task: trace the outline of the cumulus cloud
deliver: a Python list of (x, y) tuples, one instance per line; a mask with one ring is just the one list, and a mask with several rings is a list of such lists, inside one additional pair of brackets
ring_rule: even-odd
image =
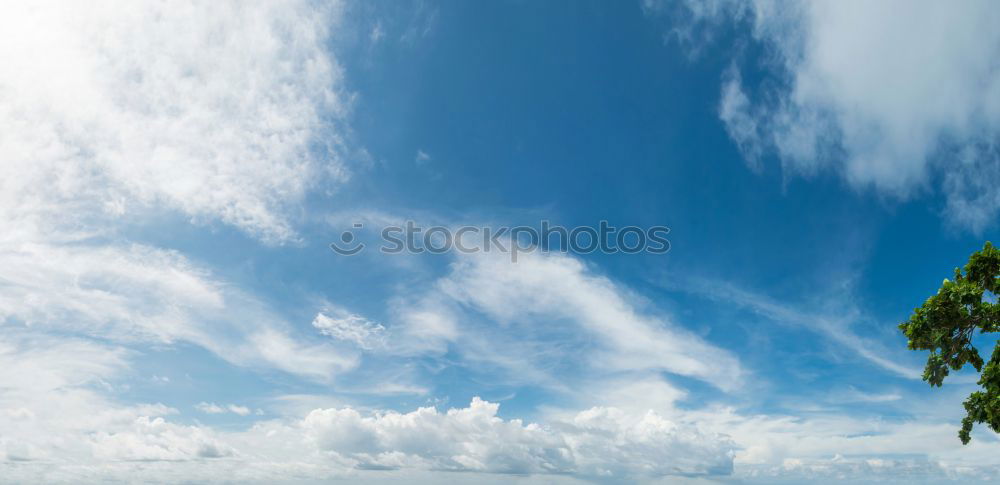
[[(644, 377), (627, 377), (591, 383), (579, 389), (583, 399), (598, 399), (600, 407), (638, 417), (651, 411), (672, 422), (696, 427), (704, 433), (724, 435), (733, 442), (732, 475), (742, 483), (867, 483), (875, 480), (892, 483), (938, 483), (949, 481), (988, 483), (996, 470), (993, 457), (1000, 444), (983, 433), (983, 442), (965, 446), (955, 439), (957, 418), (942, 418), (936, 404), (919, 404), (898, 394), (866, 394), (850, 388), (845, 391), (833, 391), (827, 396), (840, 404), (822, 409), (810, 403), (806, 412), (757, 413), (720, 403), (702, 402), (699, 407), (691, 408), (688, 395), (660, 376), (648, 375)], [(891, 416), (862, 413), (846, 402), (878, 402), (899, 410)], [(549, 409), (546, 422), (573, 421), (577, 411)], [(940, 398), (942, 406), (954, 406), (965, 394), (957, 389), (953, 396)]]
[[(787, 172), (808, 175), (827, 170), (841, 174), (853, 187), (874, 189), (893, 198), (905, 199), (928, 190), (942, 190), (947, 197), (946, 212), (957, 224), (978, 231), (993, 224), (1000, 207), (999, 160), (995, 147), (1000, 128), (1000, 73), (993, 62), (1000, 53), (1000, 14), (988, 0), (945, 4), (937, 2), (788, 2), (776, 0), (760, 0), (747, 4), (735, 2), (689, 2), (683, 18), (686, 31), (710, 31), (728, 19), (750, 30), (752, 37), (771, 52), (759, 67), (779, 81), (750, 89), (736, 70), (724, 75), (719, 114), (729, 133), (752, 166), (765, 154), (776, 154)], [(693, 36), (694, 41), (710, 39), (711, 35)]]
[(211, 432), (202, 427), (177, 425), (166, 421), (161, 417), (150, 418), (144, 415), (135, 419), (129, 428), (113, 432), (101, 431), (94, 435), (92, 447), (94, 458), (104, 460), (153, 461), (167, 461), (188, 460), (202, 458), (218, 458), (231, 455), (233, 450), (211, 436)]
[(479, 471), (505, 473), (570, 473), (583, 476), (625, 478), (728, 473), (731, 469), (731, 443), (725, 436), (701, 433), (698, 429), (669, 421), (652, 412), (637, 416), (629, 415), (615, 408), (594, 408), (579, 413), (570, 421), (545, 426), (523, 423), (520, 419), (505, 420), (496, 416), (499, 405), (474, 398), (468, 408), (447, 410), (444, 414), (433, 408), (422, 408), (407, 414), (388, 413), (366, 417), (351, 409), (324, 409), (312, 411), (300, 424), (321, 449), (331, 451), (355, 461), (358, 467), (392, 468), (404, 466), (456, 471)]

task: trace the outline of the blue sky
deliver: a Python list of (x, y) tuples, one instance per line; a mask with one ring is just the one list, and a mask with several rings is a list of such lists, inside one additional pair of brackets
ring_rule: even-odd
[[(967, 447), (957, 440), (962, 400), (975, 386), (975, 375), (958, 373), (936, 390), (919, 379), (926, 354), (909, 351), (896, 326), (995, 231), (1000, 199), (995, 141), (1000, 128), (997, 10), (984, 1), (950, 6), (814, 2), (302, 2), (276, 4), (204, 3), (13, 7), (0, 23), (7, 66), (0, 68), (0, 214), (10, 231), (0, 238), (0, 313), (5, 331), (0, 340), (0, 409), (0, 476), (13, 482), (193, 481), (395, 483), (989, 483), (999, 472), (997, 435), (979, 428)], [(426, 227), (599, 226), (668, 226), (671, 251), (665, 254), (531, 253), (513, 264), (506, 254), (382, 254), (375, 249), (381, 227), (409, 220)], [(371, 247), (357, 256), (340, 256), (328, 248), (347, 229)]]

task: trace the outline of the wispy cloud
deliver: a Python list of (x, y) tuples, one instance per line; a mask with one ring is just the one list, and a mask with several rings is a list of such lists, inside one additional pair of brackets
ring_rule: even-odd
[(371, 321), (360, 315), (354, 314), (340, 308), (327, 308), (315, 316), (311, 324), (323, 334), (339, 340), (350, 342), (365, 350), (371, 350), (383, 347), (386, 343), (386, 328), (380, 324)]
[(911, 379), (921, 379), (922, 369), (901, 364), (885, 356), (893, 354), (877, 341), (863, 337), (852, 331), (852, 325), (860, 320), (862, 313), (845, 299), (837, 298), (843, 304), (838, 306), (843, 313), (837, 314), (804, 311), (793, 305), (779, 303), (765, 295), (739, 288), (727, 282), (692, 279), (684, 288), (693, 291), (706, 298), (748, 309), (778, 323), (799, 326), (819, 333), (882, 368), (899, 376)]
[[(570, 256), (533, 253), (513, 264), (505, 255), (478, 253), (458, 257), (449, 275), (437, 281), (425, 295), (396, 309), (404, 325), (399, 334), (410, 346), (422, 343), (438, 349), (441, 342), (452, 342), (459, 350), (470, 349), (468, 355), (505, 367), (517, 367), (530, 363), (533, 369), (564, 367), (571, 361), (600, 373), (656, 369), (700, 379), (725, 390), (739, 387), (744, 371), (736, 357), (676, 325), (664, 316), (645, 313), (636, 308), (628, 289), (590, 270), (580, 261)], [(473, 309), (480, 318), (465, 314), (465, 309)]]

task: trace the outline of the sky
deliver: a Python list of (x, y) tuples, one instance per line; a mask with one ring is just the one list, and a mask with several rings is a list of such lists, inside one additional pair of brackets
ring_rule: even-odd
[[(980, 426), (965, 447), (957, 437), (964, 398), (977, 387), (973, 371), (956, 372), (938, 389), (920, 380), (926, 353), (909, 350), (897, 326), (998, 229), (1000, 214), (1000, 11), (989, 2), (578, 1), (184, 2), (43, 2), (5, 5), (0, 26), (0, 483), (695, 483), (699, 484), (992, 483), (1000, 473), (1000, 436)], [(610, 253), (529, 248), (513, 261), (509, 251), (386, 254), (377, 249), (383, 228), (409, 222), (424, 228), (591, 227), (668, 227), (669, 252)], [(351, 257), (330, 248), (347, 242), (366, 246)], [(996, 340), (984, 335), (977, 342), (986, 353)]]

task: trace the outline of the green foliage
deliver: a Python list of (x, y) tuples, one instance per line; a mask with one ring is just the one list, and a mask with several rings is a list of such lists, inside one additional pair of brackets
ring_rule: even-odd
[(982, 389), (971, 394), (963, 404), (968, 414), (962, 421), (959, 437), (964, 445), (969, 442), (971, 429), (975, 423), (985, 423), (994, 431), (1000, 433), (1000, 341), (995, 347), (989, 361), (985, 362), (971, 342), (976, 331), (987, 333), (1000, 331), (1000, 304), (983, 300), (986, 292), (997, 296), (1000, 285), (1000, 251), (987, 242), (982, 250), (972, 254), (964, 269), (955, 269), (954, 280), (945, 279), (937, 293), (926, 300), (922, 306), (915, 309), (909, 320), (898, 326), (908, 338), (909, 349), (930, 351), (923, 377), (931, 386), (940, 386), (951, 371), (957, 371), (969, 363), (981, 374), (978, 383)]

